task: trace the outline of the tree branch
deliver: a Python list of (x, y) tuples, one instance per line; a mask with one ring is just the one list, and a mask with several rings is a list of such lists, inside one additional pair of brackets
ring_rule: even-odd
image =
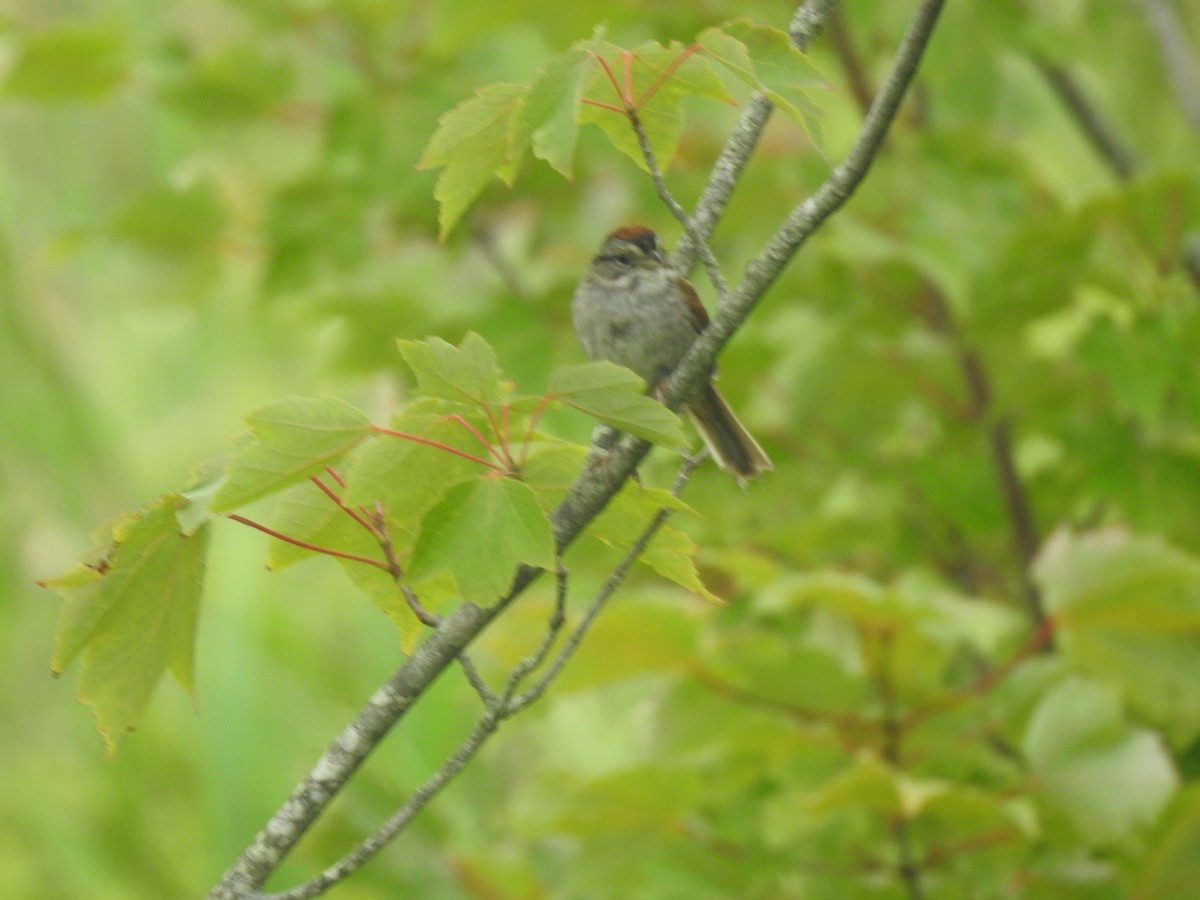
[[(713, 165), (713, 169), (691, 217), (692, 231), (685, 234), (673, 252), (672, 261), (674, 267), (682, 273), (690, 272), (699, 256), (702, 243), (707, 241), (724, 211), (775, 107), (772, 101), (756, 91), (748, 101), (742, 114)], [(827, 17), (835, 6), (838, 0), (806, 0), (796, 11), (789, 26), (789, 33), (796, 46), (802, 51), (819, 34)]]
[(1066, 108), (1098, 154), (1119, 180), (1128, 180), (1135, 174), (1137, 162), (1132, 150), (1110, 121), (1096, 108), (1071, 73), (1060, 65), (1040, 56), (1034, 58), (1035, 65)]
[[(967, 342), (944, 295), (936, 288), (930, 287), (927, 320), (932, 329), (946, 338), (953, 349), (969, 397), (968, 416), (985, 434), (998, 489), (1008, 516), (1009, 530), (1020, 590), (1029, 614), (1039, 631), (1048, 629), (1048, 621), (1041, 592), (1032, 577), (1031, 566), (1041, 541), (1028, 492), (1018, 473), (1009, 419), (995, 408), (991, 378), (979, 352)], [(1045, 649), (1051, 649), (1052, 633), (1047, 631), (1048, 639)]]
[[(1108, 165), (1118, 180), (1127, 181), (1135, 177), (1139, 168), (1137, 159), (1112, 122), (1104, 116), (1071, 73), (1060, 66), (1036, 57), (1034, 62), (1098, 154)], [(1195, 287), (1200, 291), (1200, 232), (1193, 230), (1183, 234), (1180, 257)], [(1162, 5), (1155, 0), (1142, 0), (1148, 13)], [(1169, 8), (1164, 15), (1174, 15)], [(1200, 123), (1193, 123), (1199, 129)], [(1185, 102), (1182, 96), (1179, 103)]]
[[(318, 895), (353, 874), (403, 831), (415, 817), (458, 773), (482, 748), (506, 720), (527, 708), (542, 697), (549, 686), (559, 675), (629, 571), (674, 510), (664, 506), (650, 521), (606, 581), (544, 675), (524, 695), (515, 693), (522, 680), (546, 658), (563, 621), (566, 596), (566, 572), (559, 569), (555, 608), (548, 622), (546, 635), (536, 651), (512, 669), (504, 695), (485, 693), (485, 711), (469, 734), (450, 757), (410, 795), (409, 799), (378, 829), (339, 861), (308, 882), (283, 892), (257, 895), (266, 900), (304, 900)], [(683, 460), (671, 490), (672, 496), (678, 496), (705, 455), (703, 451)]]
[(371, 752), (428, 686), (469, 644), (491, 619), (488, 611), (468, 602), (459, 606), (375, 693), (355, 718), (330, 745), (310, 771), (211, 892), (210, 897), (225, 900), (258, 896), (261, 886)]
[(1160, 51), (1175, 98), (1193, 130), (1200, 131), (1200, 84), (1198, 62), (1185, 41), (1187, 32), (1173, 5), (1165, 0), (1140, 0), (1140, 4), (1158, 43)]
[(757, 303), (779, 276), (803, 243), (831, 215), (842, 206), (864, 179), (912, 80), (945, 0), (923, 0), (913, 17), (890, 70), (870, 109), (856, 142), (815, 193), (795, 208), (758, 256), (749, 263), (744, 277), (730, 303), (723, 306), (680, 364), (666, 386), (664, 397), (668, 406), (675, 406), (692, 392), (711, 367), (717, 356)]
[[(254, 897), (275, 868), (374, 748), (437, 677), (542, 571), (525, 565), (516, 572), (510, 590), (492, 606), (484, 608), (465, 602), (448, 615), (409, 659), (404, 662), (318, 760), (313, 769), (209, 894), (215, 900)], [(916, 69), (944, 0), (924, 0), (914, 17), (887, 78), (850, 153), (815, 194), (794, 211), (760, 257), (754, 261), (730, 303), (724, 304), (705, 333), (699, 338), (669, 382), (668, 405), (678, 406), (707, 374), (720, 351), (807, 237), (852, 194), (867, 172)], [(649, 450), (648, 443), (626, 435), (604, 458), (587, 464), (550, 520), (560, 554), (613, 497)], [(758, 115), (745, 114), (718, 165), (727, 167), (713, 178), (717, 186), (707, 190), (694, 218), (697, 233), (707, 236), (728, 198), (770, 112), (769, 106)], [(793, 19), (814, 32), (834, 0), (808, 0)]]

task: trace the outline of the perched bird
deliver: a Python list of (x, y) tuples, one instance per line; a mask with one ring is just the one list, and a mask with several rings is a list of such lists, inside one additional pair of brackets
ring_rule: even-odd
[[(706, 328), (710, 319), (691, 282), (669, 264), (652, 229), (637, 225), (618, 228), (607, 236), (573, 295), (572, 312), (574, 328), (585, 351), (590, 358), (608, 360), (627, 367), (646, 380), (652, 391), (671, 373), (700, 333)], [(773, 468), (770, 460), (718, 392), (710, 374), (684, 406), (716, 461), (740, 483)]]

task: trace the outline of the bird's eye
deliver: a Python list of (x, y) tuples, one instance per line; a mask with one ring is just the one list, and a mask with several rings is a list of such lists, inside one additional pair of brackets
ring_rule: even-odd
[(657, 251), (657, 238), (652, 233), (638, 239), (636, 243), (647, 255), (654, 255)]

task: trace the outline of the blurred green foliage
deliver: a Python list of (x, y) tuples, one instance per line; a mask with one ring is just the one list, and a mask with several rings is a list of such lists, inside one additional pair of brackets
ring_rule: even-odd
[[(1198, 289), (1179, 262), (1186, 234), (1200, 225), (1197, 135), (1186, 127), (1138, 3), (1001, 1), (948, 4), (911, 98), (862, 190), (805, 248), (722, 359), (722, 388), (772, 453), (778, 471), (744, 493), (709, 466), (689, 486), (683, 526), (698, 544), (706, 585), (730, 603), (719, 609), (646, 573), (608, 611), (545, 705), (514, 721), (397, 844), (334, 894), (343, 897), (906, 897), (917, 877), (927, 897), (1188, 898), (1200, 891), (1200, 659), (1200, 401)], [(510, 191), (494, 179), (445, 244), (439, 246), (434, 174), (415, 168), (441, 116), (486, 83), (532, 82), (543, 65), (599, 24), (585, 4), (362, 0), (84, 2), (18, 6), (0, 30), (0, 473), (0, 633), (9, 674), (0, 693), (6, 790), (0, 796), (0, 895), (71, 898), (196, 896), (210, 885), (399, 657), (395, 631), (328, 560), (266, 573), (264, 539), (227, 522), (215, 531), (196, 654), (199, 718), (183, 692), (165, 685), (119, 758), (105, 762), (86, 710), (47, 672), (58, 602), (33, 586), (83, 552), (92, 526), (187, 482), (189, 466), (227, 451), (244, 414), (288, 394), (339, 395), (385, 423), (412, 387), (394, 338), (484, 336), (522, 391), (544, 391), (554, 368), (581, 360), (569, 328), (568, 295), (603, 232), (633, 220), (679, 235), (644, 174), (593, 128), (582, 130), (571, 183), (537, 160), (523, 166)], [(913, 5), (862, 0), (810, 50), (822, 74), (823, 155), (786, 116), (773, 121), (712, 244), (731, 277), (849, 146), (863, 114), (856, 97), (882, 77)], [(373, 827), (454, 748), (478, 710), (470, 690), (448, 677), (416, 709), (272, 883), (285, 885), (311, 874)], [(604, 8), (610, 42), (683, 41), (737, 15), (784, 27), (786, 3), (614, 2)], [(1038, 552), (1032, 582), (1059, 626), (1054, 653), (1042, 653), (1021, 597), (1029, 590), (994, 449), (1001, 423), (1029, 503)], [(670, 185), (686, 206), (695, 198), (738, 110), (690, 98)], [(1066, 67), (1130, 146), (1139, 167), (1133, 180), (1114, 178), (1044, 77), (1045, 64)], [(492, 678), (536, 644), (551, 600), (545, 586), (520, 602), (476, 651)], [(617, 552), (588, 539), (567, 557), (581, 599)], [(544, 430), (585, 441), (591, 420), (564, 409), (546, 415)], [(659, 449), (644, 470), (649, 485), (668, 479), (673, 457)], [(1200, 15), (1178, 4), (1188, 41), (1200, 46)]]

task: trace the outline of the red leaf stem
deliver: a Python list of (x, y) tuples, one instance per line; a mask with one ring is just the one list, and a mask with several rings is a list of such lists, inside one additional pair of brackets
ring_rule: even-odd
[(258, 530), (286, 543), (323, 554), (364, 563), (390, 572), (389, 565), (379, 560), (312, 544), (289, 536), (238, 514), (229, 514), (227, 518)]

